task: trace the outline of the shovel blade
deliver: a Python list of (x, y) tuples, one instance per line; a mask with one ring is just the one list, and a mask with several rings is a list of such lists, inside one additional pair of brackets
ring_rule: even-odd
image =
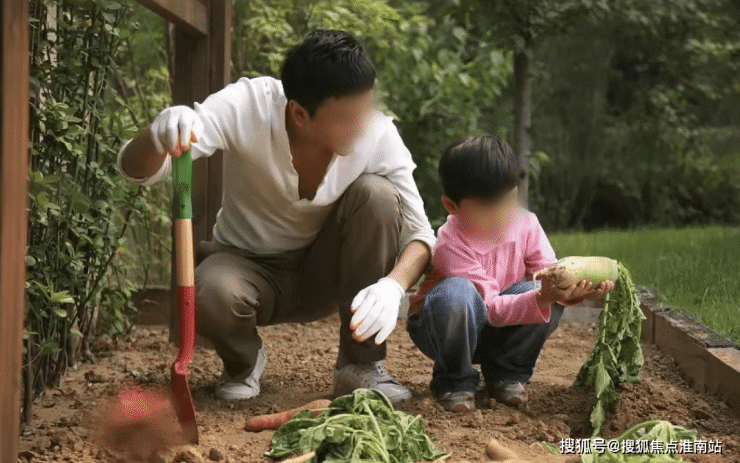
[(183, 435), (188, 442), (194, 445), (198, 445), (198, 432), (193, 401), (187, 380), (187, 375), (176, 373), (173, 368), (171, 379), (171, 385), (175, 408), (178, 418), (183, 430)]

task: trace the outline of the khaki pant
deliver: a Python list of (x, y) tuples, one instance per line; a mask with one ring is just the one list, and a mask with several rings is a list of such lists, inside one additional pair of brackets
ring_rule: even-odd
[(315, 241), (307, 248), (278, 254), (258, 255), (216, 242), (202, 242), (195, 274), (197, 321), (197, 332), (212, 342), (224, 363), (225, 372), (233, 379), (240, 380), (251, 374), (262, 341), (258, 334), (257, 326), (314, 321), (328, 316), (338, 311), (341, 319), (339, 352), (336, 366), (381, 360), (386, 357), (386, 344), (376, 345), (373, 337), (360, 344), (354, 340), (349, 325), (351, 319), (350, 304), (356, 293), (391, 272), (398, 256), (401, 228), (400, 195), (387, 178), (374, 174), (362, 174), (341, 196)]

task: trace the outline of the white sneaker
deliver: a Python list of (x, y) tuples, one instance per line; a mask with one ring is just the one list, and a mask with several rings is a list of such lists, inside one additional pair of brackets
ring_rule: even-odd
[(365, 388), (377, 390), (385, 395), (394, 404), (398, 402), (411, 399), (412, 397), (410, 390), (397, 380), (388, 374), (380, 361), (371, 363), (356, 365), (358, 364), (349, 364), (338, 370), (334, 368), (334, 389), (333, 396), (336, 397), (353, 393), (355, 389)]
[(222, 400), (240, 400), (253, 398), (258, 396), (260, 392), (260, 378), (265, 368), (267, 359), (263, 344), (259, 350), (254, 368), (251, 374), (242, 381), (229, 381), (228, 375), (224, 372), (222, 382), (216, 387), (215, 398)]

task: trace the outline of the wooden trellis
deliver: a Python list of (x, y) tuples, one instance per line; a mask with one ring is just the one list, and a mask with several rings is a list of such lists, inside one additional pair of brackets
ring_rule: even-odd
[[(0, 462), (16, 461), (19, 437), (22, 339), (25, 293), (25, 264), (27, 228), (29, 80), (29, 6), (26, 0), (3, 0), (0, 12), (0, 144), (0, 377)], [(142, 4), (175, 25), (175, 58), (173, 103), (191, 105), (195, 102), (201, 102), (210, 94), (224, 87), (230, 80), (231, 30), (232, 7), (231, 0), (137, 0)], [(193, 184), (194, 240), (210, 239), (221, 199), (222, 185), (222, 153), (216, 153), (212, 157), (195, 161)]]

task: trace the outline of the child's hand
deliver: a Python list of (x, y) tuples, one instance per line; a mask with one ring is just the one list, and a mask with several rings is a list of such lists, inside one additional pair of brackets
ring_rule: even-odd
[(559, 288), (553, 284), (549, 278), (543, 277), (541, 281), (543, 286), (536, 292), (536, 298), (538, 306), (548, 306), (558, 301), (565, 301), (573, 298), (572, 294), (580, 284), (574, 284), (565, 289)]
[(582, 280), (577, 283), (575, 288), (568, 299), (561, 300), (571, 303), (581, 301), (589, 297), (589, 295), (595, 292), (597, 290), (592, 290), (592, 283), (586, 280)]
[(571, 294), (570, 298), (564, 301), (570, 303), (579, 303), (586, 299), (597, 299), (604, 298), (607, 293), (611, 292), (614, 288), (614, 282), (610, 280), (605, 280), (598, 286), (595, 289), (592, 284), (586, 280), (581, 280), (575, 289)]
[(611, 280), (605, 280), (596, 288), (591, 290), (584, 298), (591, 299), (601, 299), (605, 297), (609, 293), (613, 291), (615, 287), (615, 282)]

